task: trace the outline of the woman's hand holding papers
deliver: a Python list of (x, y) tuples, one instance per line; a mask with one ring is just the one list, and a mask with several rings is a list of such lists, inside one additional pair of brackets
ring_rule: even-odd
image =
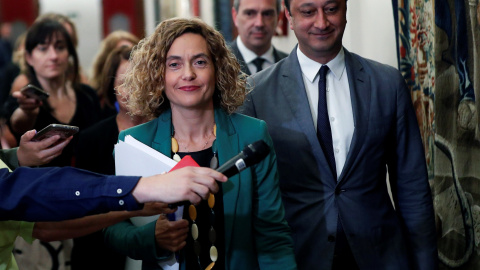
[(167, 250), (172, 252), (176, 252), (182, 249), (186, 244), (186, 239), (188, 234), (189, 228), (188, 229), (189, 223), (186, 219), (182, 219), (174, 221), (170, 221), (165, 215), (160, 215), (156, 222), (155, 231), (155, 237), (157, 245), (160, 249)]

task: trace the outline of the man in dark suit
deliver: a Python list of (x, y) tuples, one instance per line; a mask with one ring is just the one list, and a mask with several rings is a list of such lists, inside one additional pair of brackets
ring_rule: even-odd
[(237, 58), (241, 66), (243, 72), (250, 75), (268, 67), (289, 55), (274, 48), (271, 42), (273, 36), (279, 19), (279, 15), (281, 7), (281, 0), (235, 0), (232, 9), (232, 17), (238, 32), (238, 36), (230, 45), (232, 51)]
[[(287, 19), (298, 40), (298, 45), (288, 57), (266, 70), (254, 75), (250, 79), (255, 88), (248, 96), (242, 112), (266, 121), (277, 155), (281, 189), (287, 220), (292, 229), (298, 269), (436, 269), (438, 265), (433, 206), (421, 139), (408, 88), (398, 70), (348, 52), (341, 44), (346, 22), (347, 0), (285, 0)], [(392, 195), (388, 194), (386, 179), (387, 169)]]

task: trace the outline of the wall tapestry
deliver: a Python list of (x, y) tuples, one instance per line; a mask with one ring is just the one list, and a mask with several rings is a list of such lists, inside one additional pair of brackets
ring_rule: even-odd
[(413, 102), (422, 135), (435, 209), (440, 265), (440, 269), (480, 269), (480, 134), (478, 113), (480, 109), (478, 100), (480, 83), (479, 43), (480, 11), (479, 0), (398, 0), (396, 4), (398, 15), (397, 35), (399, 54), (399, 67), (410, 88)]

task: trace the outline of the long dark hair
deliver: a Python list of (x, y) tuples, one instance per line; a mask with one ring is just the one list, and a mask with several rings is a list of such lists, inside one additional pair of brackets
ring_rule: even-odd
[[(29, 29), (25, 41), (25, 52), (31, 55), (35, 47), (39, 44), (45, 44), (53, 40), (56, 35), (61, 35), (64, 39), (70, 56), (73, 61), (70, 61), (68, 70), (67, 71), (68, 79), (72, 82), (72, 86), (76, 89), (80, 82), (79, 69), (79, 59), (74, 45), (70, 36), (62, 24), (55, 20), (47, 18), (35, 22)], [(40, 87), (35, 71), (32, 66), (26, 63), (27, 71), (27, 75), (31, 83), (35, 84)]]

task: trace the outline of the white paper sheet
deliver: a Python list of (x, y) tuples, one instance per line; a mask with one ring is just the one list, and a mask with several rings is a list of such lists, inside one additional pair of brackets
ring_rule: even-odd
[[(148, 176), (165, 173), (175, 166), (177, 162), (137, 140), (128, 134), (125, 138), (125, 142), (120, 141), (114, 146), (115, 154), (115, 161), (116, 175), (135, 176)], [(179, 270), (179, 264), (177, 263), (174, 254), (167, 260), (158, 263), (165, 270)], [(135, 226), (142, 226), (158, 219), (158, 215), (154, 216), (146, 217), (136, 217), (130, 219)], [(139, 260), (134, 260), (127, 257), (125, 270), (136, 270), (141, 269), (142, 262)], [(176, 213), (177, 219), (183, 211), (183, 207), (179, 207)]]

